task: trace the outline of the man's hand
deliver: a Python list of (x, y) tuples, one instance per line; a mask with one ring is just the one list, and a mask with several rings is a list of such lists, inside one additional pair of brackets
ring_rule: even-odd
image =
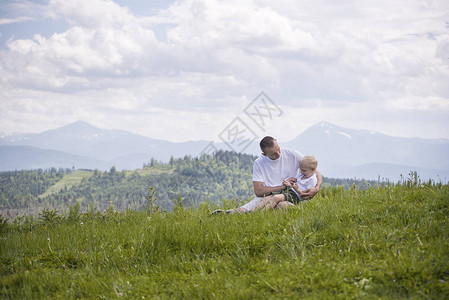
[(284, 180), (283, 180), (282, 184), (287, 187), (293, 187), (293, 186), (296, 182), (297, 181), (295, 177), (291, 177), (289, 178), (288, 178)]
[(296, 183), (297, 181), (297, 179), (295, 177), (291, 177), (285, 180), (289, 182), (292, 184)]
[(288, 180), (283, 180), (282, 184), (286, 187), (292, 187), (293, 185), (293, 183), (287, 179)]
[(313, 187), (300, 192), (299, 194), (301, 197), (302, 198), (308, 200), (312, 199), (319, 191), (320, 189), (316, 187)]

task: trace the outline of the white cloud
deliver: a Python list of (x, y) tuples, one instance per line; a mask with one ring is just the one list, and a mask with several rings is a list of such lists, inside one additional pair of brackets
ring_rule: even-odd
[[(421, 76), (433, 81), (438, 85), (445, 85), (443, 78), (437, 75), (440, 71), (446, 76), (448, 61), (436, 61), (435, 56), (436, 49), (441, 49), (448, 54), (441, 40), (445, 40), (448, 34), (443, 21), (449, 16), (449, 6), (447, 1), (405, 2), (384, 3), (365, 1), (355, 3), (346, 1), (333, 2), (329, 1), (310, 2), (306, 1), (282, 1), (273, 7), (284, 15), (301, 22), (297, 26), (308, 26), (312, 36), (322, 50), (322, 57), (306, 56), (297, 56), (292, 58), (299, 67), (305, 61), (305, 68), (298, 72), (308, 81), (324, 83), (329, 86), (334, 82), (343, 87), (337, 91), (337, 98), (346, 97), (350, 101), (377, 100), (402, 94), (407, 87), (416, 84), (414, 78)], [(322, 94), (320, 87), (316, 86), (314, 96), (311, 91), (305, 94), (303, 98), (318, 97)], [(344, 82), (350, 82), (353, 93), (347, 89)], [(263, 2), (268, 5), (272, 2)], [(305, 89), (310, 90), (310, 85)]]
[(84, 28), (98, 29), (99, 28), (116, 28), (120, 29), (124, 27), (135, 26), (138, 21), (126, 8), (118, 5), (112, 1), (106, 0), (80, 0), (74, 1), (50, 0), (48, 5), (47, 16), (53, 18), (63, 18), (75, 26), (80, 26)]
[(50, 76), (61, 75), (72, 76), (92, 72), (95, 76), (95, 72), (107, 73), (103, 75), (122, 75), (140, 68), (139, 61), (147, 56), (156, 43), (153, 33), (149, 30), (131, 33), (125, 29), (120, 31), (108, 29), (98, 29), (92, 30), (80, 27), (74, 27), (62, 34), (55, 34), (48, 39), (36, 34), (32, 40), (13, 40), (8, 43), (9, 51), (4, 59), (11, 63), (13, 68), (33, 73), (36, 69), (46, 73)]
[(308, 32), (292, 26), (290, 19), (279, 14), (269, 7), (261, 7), (250, 1), (208, 1), (188, 0), (174, 5), (164, 13), (165, 17), (175, 21), (179, 25), (168, 30), (168, 40), (172, 43), (181, 44), (196, 48), (213, 45), (217, 47), (237, 47), (251, 53), (262, 53), (266, 51), (298, 49), (304, 47), (309, 48), (314, 46), (314, 41)]
[[(186, 0), (176, 2), (152, 16), (142, 16), (109, 0), (85, 0), (73, 1), (51, 0), (46, 7), (22, 1), (19, 15), (0, 16), (0, 20), (59, 19), (71, 24), (67, 30), (49, 35), (42, 34), (37, 25), (32, 38), (10, 39), (7, 43), (8, 48), (0, 53), (0, 94), (6, 111), (1, 126), (7, 128), (26, 128), (19, 120), (21, 114), (30, 119), (29, 128), (36, 129), (31, 120), (35, 119), (45, 124), (62, 124), (80, 119), (111, 128), (126, 128), (144, 133), (145, 123), (155, 128), (160, 124), (160, 134), (148, 130), (148, 135), (167, 136), (164, 127), (176, 133), (170, 134), (171, 140), (212, 139), (263, 89), (281, 106), (302, 116), (299, 122), (294, 114), (275, 123), (273, 130), (283, 136), (283, 128), (290, 126), (298, 133), (307, 126), (324, 120), (343, 125), (403, 134), (410, 128), (411, 135), (432, 122), (447, 125), (442, 116), (449, 116), (449, 35), (448, 31), (449, 1), (329, 1), (258, 0), (250, 1)], [(26, 7), (38, 7), (36, 14)], [(416, 113), (423, 111), (423, 117), (416, 118)], [(446, 132), (440, 131), (439, 135), (449, 137)], [(40, 115), (33, 119), (33, 111)]]
[(393, 100), (388, 102), (388, 108), (393, 109), (399, 111), (413, 111), (415, 110), (423, 112), (427, 112), (436, 111), (449, 113), (449, 103), (448, 99), (443, 98), (434, 96), (422, 97), (414, 96), (410, 96), (396, 99), (391, 99)]
[(25, 22), (27, 21), (34, 20), (33, 18), (29, 17), (19, 17), (17, 18), (4, 18), (0, 19), (0, 25), (5, 25), (9, 24)]

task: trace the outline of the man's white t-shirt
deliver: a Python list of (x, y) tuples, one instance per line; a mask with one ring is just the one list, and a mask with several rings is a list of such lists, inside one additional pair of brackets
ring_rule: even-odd
[(291, 149), (281, 148), (281, 152), (279, 158), (275, 160), (270, 159), (269, 157), (263, 155), (256, 159), (253, 166), (253, 181), (262, 182), (264, 183), (264, 186), (273, 187), (280, 186), (282, 185), (282, 181), (288, 178), (298, 176), (299, 162), (304, 156), (303, 154), (295, 150)]

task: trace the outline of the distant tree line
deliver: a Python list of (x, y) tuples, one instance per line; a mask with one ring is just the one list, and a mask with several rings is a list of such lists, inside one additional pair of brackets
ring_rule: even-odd
[(70, 173), (71, 169), (61, 169), (52, 168), (43, 170), (41, 169), (29, 171), (22, 170), (20, 171), (16, 171), (0, 172), (0, 208), (11, 207), (25, 207), (34, 204), (36, 201), (38, 196), (42, 194), (51, 186), (63, 178), (64, 175)]

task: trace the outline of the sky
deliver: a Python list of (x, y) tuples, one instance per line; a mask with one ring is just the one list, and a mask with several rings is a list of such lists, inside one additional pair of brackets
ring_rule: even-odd
[(90, 0), (10, 1), (0, 0), (0, 130), (3, 134), (43, 132), (80, 120), (105, 129), (122, 129), (149, 137), (177, 142), (193, 140), (221, 141), (230, 128), (250, 131), (255, 138), (270, 134), (280, 141), (290, 141), (307, 128), (322, 121), (349, 128), (370, 130), (395, 136), (449, 139), (449, 1), (445, 0), (340, 0), (274, 0), (182, 0), (178, 1), (148, 0)]

